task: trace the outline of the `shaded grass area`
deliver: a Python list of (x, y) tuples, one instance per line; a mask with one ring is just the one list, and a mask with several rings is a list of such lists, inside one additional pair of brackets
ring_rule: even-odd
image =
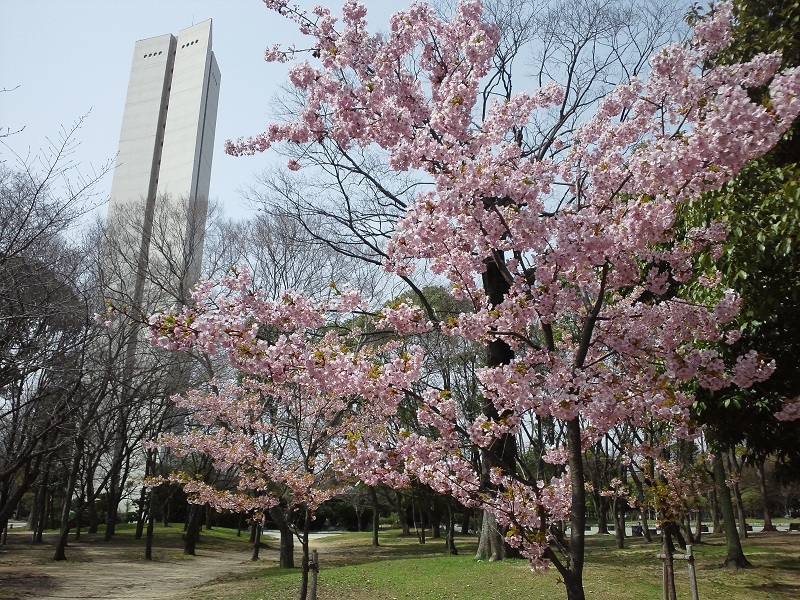
[[(415, 538), (402, 538), (395, 531), (381, 533), (379, 549), (370, 546), (371, 534), (343, 534), (312, 543), (320, 551), (319, 600), (394, 599), (545, 599), (565, 597), (564, 587), (555, 571), (545, 574), (532, 574), (525, 560), (512, 560), (496, 563), (474, 561), (475, 537), (457, 538), (460, 556), (445, 556), (443, 540), (431, 540), (425, 545), (418, 544)], [(695, 547), (700, 596), (705, 600), (794, 600), (800, 597), (800, 534), (756, 534), (744, 541), (746, 552), (757, 568), (735, 571), (720, 568), (726, 552), (723, 536), (707, 536), (706, 543)], [(588, 541), (585, 587), (588, 597), (634, 600), (661, 597), (661, 562), (656, 557), (660, 545), (635, 542), (624, 550), (617, 550), (611, 537), (591, 536)], [(244, 600), (294, 597), (299, 586), (300, 571), (266, 567), (244, 576), (195, 589), (191, 597), (211, 600), (234, 599)], [(689, 598), (688, 574), (685, 562), (675, 561), (678, 598)]]
[[(145, 535), (140, 539), (135, 539), (135, 524), (119, 524), (116, 529), (117, 533), (110, 542), (104, 542), (104, 530), (102, 526), (97, 534), (82, 533), (80, 540), (74, 540), (74, 533), (70, 534), (66, 550), (67, 562), (90, 562), (86, 555), (88, 549), (105, 549), (109, 555), (121, 560), (144, 560), (145, 544)], [(7, 544), (0, 547), (0, 564), (51, 564), (58, 532), (54, 530), (45, 530), (43, 542), (35, 544), (31, 542), (31, 533), (27, 531), (17, 531), (8, 536)], [(197, 546), (197, 555), (201, 556), (206, 552), (251, 551), (247, 532), (243, 532), (241, 537), (236, 537), (236, 530), (223, 528), (213, 528), (209, 530), (203, 530)], [(169, 527), (156, 525), (154, 534), (153, 551), (153, 558), (155, 562), (172, 560), (183, 557), (183, 528), (181, 524), (175, 524)]]

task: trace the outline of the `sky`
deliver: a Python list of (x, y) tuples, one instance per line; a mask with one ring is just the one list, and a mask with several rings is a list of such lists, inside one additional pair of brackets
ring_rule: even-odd
[[(261, 0), (0, 0), (0, 89), (10, 90), (0, 93), (0, 130), (21, 131), (3, 139), (6, 145), (0, 144), (0, 160), (13, 168), (20, 157), (37, 155), (61, 130), (87, 115), (76, 137), (79, 143), (71, 158), (86, 174), (115, 159), (135, 41), (168, 33), (175, 35), (182, 29), (209, 18), (213, 19), (211, 44), (221, 71), (221, 81), (210, 196), (221, 203), (227, 215), (238, 219), (252, 214), (241, 192), (254, 182), (254, 176), (278, 158), (273, 156), (229, 157), (222, 151), (225, 140), (263, 132), (270, 121), (270, 102), (285, 81), (288, 65), (266, 63), (263, 58), (265, 48), (273, 44), (303, 43), (293, 24), (266, 8)], [(370, 30), (384, 30), (390, 14), (409, 4), (410, 0), (366, 0)], [(112, 175), (103, 176), (97, 189), (101, 198), (109, 196)], [(320, 1), (295, 0), (303, 9), (309, 10)], [(325, 2), (337, 14), (344, 0)]]

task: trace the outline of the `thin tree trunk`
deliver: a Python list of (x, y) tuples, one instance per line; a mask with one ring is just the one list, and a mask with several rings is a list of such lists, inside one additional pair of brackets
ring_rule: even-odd
[(763, 531), (777, 531), (777, 529), (772, 522), (771, 515), (769, 508), (769, 496), (766, 483), (765, 470), (765, 458), (761, 457), (756, 463), (756, 467), (759, 477), (759, 483), (760, 491), (762, 496), (763, 504), (764, 524)]
[(62, 505), (62, 510), (59, 536), (54, 554), (53, 560), (66, 560), (66, 554), (65, 552), (69, 530), (69, 518), (73, 495), (77, 480), (83, 453), (83, 437), (77, 436), (71, 467), (69, 472)]
[(695, 515), (695, 524), (694, 543), (698, 543), (698, 544), (702, 542), (702, 511), (699, 507)]
[[(145, 508), (146, 492), (145, 486), (142, 486), (140, 493), (140, 497), (138, 505), (139, 507), (137, 513), (137, 524), (135, 534), (135, 539), (138, 540), (142, 537), (144, 530), (144, 525), (146, 512)], [(147, 468), (146, 470), (145, 477), (147, 476)]]
[(50, 471), (49, 461), (44, 471), (43, 480), (39, 491), (37, 504), (38, 510), (33, 539), (34, 543), (42, 543), (43, 533), (47, 516), (47, 489), (49, 485)]
[(379, 547), (379, 537), (380, 517), (378, 497), (374, 486), (370, 486), (370, 491), (372, 503), (372, 547)]
[(734, 449), (726, 454), (728, 472), (731, 474), (733, 481), (732, 489), (738, 523), (740, 538), (748, 538), (747, 529), (746, 517), (740, 489), (738, 482), (741, 472), (741, 464), (737, 461)]
[(595, 488), (595, 491), (592, 492), (592, 498), (597, 516), (598, 524), (598, 534), (609, 534), (607, 514), (607, 507), (605, 498), (599, 494), (599, 489)]
[(625, 521), (624, 510), (625, 502), (618, 498), (615, 498), (612, 503), (612, 508), (614, 513), (615, 527), (615, 537), (617, 549), (624, 549), (625, 545)]
[(664, 571), (663, 581), (665, 596), (668, 600), (677, 600), (676, 595), (674, 572), (674, 563), (672, 553), (674, 549), (671, 542), (671, 531), (674, 526), (671, 522), (667, 521), (662, 525), (662, 551), (664, 558), (663, 573)]
[(165, 501), (164, 504), (162, 516), (162, 526), (166, 528), (170, 527), (171, 507), (171, 493)]
[(251, 560), (255, 561), (259, 560), (259, 556), (261, 544), (261, 540), (262, 524), (259, 522), (253, 522), (252, 527), (251, 539), (253, 544), (253, 552), (251, 556)]
[(152, 549), (154, 537), (155, 505), (155, 490), (151, 488), (149, 496), (147, 515), (146, 543), (145, 556), (145, 560), (152, 560)]
[(455, 543), (455, 519), (450, 500), (449, 498), (446, 502), (447, 516), (447, 528), (446, 543), (447, 553), (450, 555), (457, 555), (458, 553)]
[(711, 514), (713, 533), (716, 534), (722, 533), (722, 527), (720, 519), (720, 515), (718, 495), (716, 490), (716, 486), (713, 486), (709, 494), (709, 505)]
[(300, 594), (299, 596), (300, 600), (307, 600), (310, 566), (309, 538), (310, 526), (312, 517), (311, 512), (308, 508), (306, 510), (301, 543), (302, 547), (302, 573)]
[(633, 466), (631, 464), (629, 471), (637, 491), (637, 497), (639, 508), (640, 521), (642, 528), (642, 533), (644, 538), (649, 544), (653, 541), (649, 529), (648, 509), (641, 478), (637, 475)]
[(400, 524), (403, 536), (410, 536), (410, 530), (406, 508), (406, 507), (403, 503), (403, 493), (396, 489), (395, 494), (395, 506), (398, 516), (399, 524)]
[(78, 499), (76, 512), (75, 517), (75, 531), (74, 540), (78, 542), (81, 538), (82, 518), (84, 510), (84, 499), (82, 494)]
[[(109, 478), (108, 491), (108, 501), (106, 517), (106, 528), (104, 534), (104, 539), (107, 543), (115, 535), (116, 529), (118, 508), (122, 495), (122, 463), (124, 459), (123, 452), (123, 442), (119, 440), (115, 443), (115, 452), (112, 464), (112, 471)], [(125, 434), (122, 432), (117, 433), (121, 436)]]

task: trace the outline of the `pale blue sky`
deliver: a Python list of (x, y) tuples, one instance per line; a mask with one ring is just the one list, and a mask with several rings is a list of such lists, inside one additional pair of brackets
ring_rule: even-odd
[[(222, 76), (210, 197), (220, 200), (230, 215), (246, 216), (246, 208), (238, 190), (251, 182), (272, 157), (233, 158), (223, 154), (222, 145), (226, 139), (262, 132), (268, 123), (269, 101), (285, 78), (287, 66), (263, 61), (264, 49), (271, 44), (299, 41), (293, 24), (267, 9), (260, 0), (0, 0), (0, 88), (18, 88), (0, 95), (0, 130), (25, 130), (4, 140), (18, 154), (34, 153), (60, 130), (91, 110), (78, 135), (80, 143), (73, 158), (87, 170), (111, 160), (116, 153), (134, 41), (177, 31), (208, 18), (213, 18), (213, 47)], [(368, 0), (370, 30), (383, 30), (390, 14), (411, 1)], [(0, 144), (0, 159), (13, 166), (15, 160), (8, 149)], [(110, 174), (101, 182), (100, 191), (106, 196), (112, 183)], [(307, 11), (320, 1), (294, 0)], [(322, 1), (337, 12), (344, 0)]]

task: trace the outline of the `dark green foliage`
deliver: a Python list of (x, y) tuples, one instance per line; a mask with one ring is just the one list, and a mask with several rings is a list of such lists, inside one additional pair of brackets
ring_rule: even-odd
[[(687, 210), (685, 217), (689, 225), (703, 225), (719, 219), (728, 227), (729, 235), (720, 258), (710, 253), (701, 260), (700, 268), (716, 267), (723, 274), (720, 289), (733, 288), (742, 298), (742, 308), (734, 326), (743, 334), (738, 343), (720, 348), (730, 359), (751, 349), (776, 362), (776, 369), (771, 379), (748, 390), (731, 389), (715, 394), (706, 392), (699, 395), (696, 410), (699, 420), (712, 428), (712, 439), (727, 446), (745, 442), (754, 454), (792, 455), (798, 453), (798, 425), (778, 422), (772, 414), (779, 409), (783, 400), (800, 396), (800, 317), (800, 178), (798, 128), (797, 123), (772, 152), (745, 167), (739, 175), (716, 193), (707, 195)], [(783, 51), (783, 69), (800, 64), (800, 2), (793, 0), (738, 0), (734, 3), (737, 22), (734, 27), (732, 44), (715, 58), (718, 63), (727, 63), (749, 59), (761, 52)], [(753, 97), (761, 96), (764, 90), (750, 90)]]

